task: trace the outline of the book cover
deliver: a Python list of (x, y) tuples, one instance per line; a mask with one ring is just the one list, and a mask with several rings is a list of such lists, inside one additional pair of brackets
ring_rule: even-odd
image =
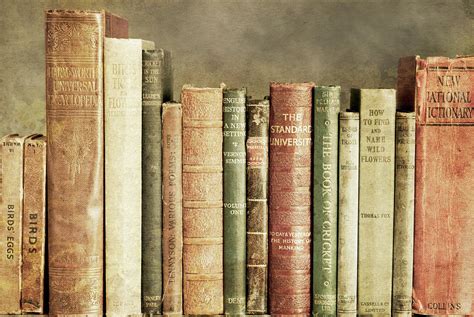
[(141, 260), (142, 188), (141, 175), (142, 113), (142, 47), (154, 45), (138, 39), (124, 39), (106, 38), (104, 55), (105, 99), (105, 225), (105, 277), (106, 315), (136, 314), (141, 312)]
[(271, 314), (296, 314), (309, 315), (311, 303), (311, 194), (311, 142), (312, 128), (311, 123), (313, 98), (312, 100), (313, 83), (279, 83), (271, 82), (270, 87), (271, 105), (270, 109), (269, 164), (269, 262), (269, 306)]
[(22, 255), (22, 226), (23, 204), (23, 179), (24, 157), (24, 145), (25, 137), (22, 137), (17, 134), (11, 134), (2, 138), (1, 144), (3, 189), (0, 217), (0, 237), (1, 241), (0, 248), (1, 253), (0, 262), (0, 314), (21, 314), (21, 277)]
[(128, 37), (128, 25), (126, 20), (102, 11), (51, 10), (46, 12), (46, 122), (48, 142), (47, 153), (48, 257), (49, 291), (49, 314), (103, 314), (104, 198), (104, 178), (103, 71), (104, 37)]
[(415, 116), (414, 112), (397, 112), (395, 123), (396, 127), (395, 164), (395, 185), (394, 216), (394, 235), (393, 258), (393, 283), (392, 306), (393, 314), (398, 316), (405, 315), (411, 315), (412, 298), (413, 250), (414, 213), (415, 171)]
[(358, 314), (369, 316), (387, 316), (391, 315), (392, 279), (393, 221), (394, 205), (395, 131), (395, 113), (396, 103), (394, 89), (361, 89), (353, 95), (358, 95), (358, 100), (360, 112), (360, 131), (359, 210), (358, 271)]
[(254, 314), (259, 315), (268, 313), (267, 305), (268, 291), (267, 285), (268, 281), (268, 159), (269, 115), (269, 100), (249, 100), (246, 107), (247, 133), (246, 148), (247, 172), (247, 238), (246, 243), (247, 247), (246, 251), (247, 265), (247, 299), (246, 308), (247, 314)]
[(245, 118), (246, 88), (234, 89), (225, 88), (223, 92), (223, 172), (224, 190), (223, 194), (224, 204), (224, 308), (225, 314), (245, 314), (246, 300), (246, 151), (245, 147), (246, 125)]
[(184, 314), (224, 314), (223, 279), (223, 159), (222, 155), (223, 133), (222, 88), (199, 88), (186, 85), (182, 88), (181, 99), (183, 114), (183, 244), (183, 278)]
[(183, 226), (182, 217), (183, 215), (182, 196), (182, 109), (181, 104), (177, 103), (168, 102), (163, 104), (162, 122), (163, 130), (162, 134), (163, 164), (163, 265), (163, 315), (183, 315), (183, 303), (182, 299), (183, 291), (182, 284), (183, 280), (182, 276), (183, 256)]
[(27, 138), (24, 145), (23, 196), (22, 260), (22, 276), (21, 305), (22, 313), (37, 313), (41, 314), (45, 312), (45, 275), (46, 215), (46, 137), (41, 135), (34, 135)]
[(314, 129), (313, 152), (313, 204), (312, 208), (313, 226), (313, 254), (312, 277), (313, 290), (312, 295), (313, 315), (322, 316), (335, 316), (337, 312), (336, 307), (337, 271), (337, 249), (338, 173), (338, 115), (340, 111), (340, 86), (315, 86), (313, 96), (314, 108), (313, 123)]
[(358, 237), (358, 216), (359, 182), (359, 112), (340, 112), (339, 117), (339, 152), (338, 169), (339, 173), (338, 200), (338, 251), (337, 274), (337, 316), (355, 317), (357, 312), (357, 281)]
[(443, 57), (431, 57), (424, 60), (419, 59), (416, 80), (416, 113), (415, 210), (413, 306), (414, 313), (436, 315), (474, 315), (474, 241), (472, 230), (474, 223), (474, 197), (472, 193), (474, 174), (472, 159), (474, 155), (474, 143), (472, 139), (474, 131), (474, 104), (473, 100), (474, 82), (474, 57), (447, 58)]
[(142, 56), (142, 172), (142, 309), (143, 313), (152, 313), (157, 314), (161, 313), (162, 295), (162, 200), (162, 176), (161, 111), (162, 103), (172, 99), (171, 55), (168, 51), (161, 49), (154, 49), (148, 48), (143, 51)]

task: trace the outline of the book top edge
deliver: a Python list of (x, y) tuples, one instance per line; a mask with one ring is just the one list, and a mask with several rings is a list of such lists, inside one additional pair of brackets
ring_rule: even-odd
[(204, 92), (209, 91), (213, 92), (222, 91), (225, 86), (224, 84), (221, 84), (221, 87), (197, 87), (190, 84), (184, 84), (182, 88), (183, 92), (184, 90), (193, 91)]
[(271, 81), (270, 83), (270, 87), (274, 89), (274, 88), (293, 89), (303, 89), (312, 88), (316, 85), (315, 84), (314, 82), (304, 82), (300, 83), (286, 82), (279, 82)]

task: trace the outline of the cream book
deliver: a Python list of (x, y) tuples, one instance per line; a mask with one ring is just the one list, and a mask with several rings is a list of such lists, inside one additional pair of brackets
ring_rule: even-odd
[(105, 127), (105, 273), (106, 315), (118, 316), (141, 313), (141, 227), (142, 189), (141, 185), (142, 103), (142, 49), (153, 49), (154, 44), (137, 39), (124, 39), (106, 38), (104, 58), (105, 94), (105, 111), (104, 115)]

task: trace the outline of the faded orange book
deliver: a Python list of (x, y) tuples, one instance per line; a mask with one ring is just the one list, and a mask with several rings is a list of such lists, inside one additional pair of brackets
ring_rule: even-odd
[(451, 59), (443, 57), (433, 57), (417, 60), (416, 83), (416, 183), (415, 206), (413, 311), (418, 314), (441, 315), (474, 315), (474, 194), (474, 162), (474, 57), (462, 57)]
[(34, 135), (27, 138), (24, 145), (23, 192), (23, 211), (22, 218), (23, 222), (22, 235), (22, 274), (21, 305), (22, 313), (44, 313), (45, 254), (46, 234), (45, 232), (46, 222), (46, 137), (41, 135)]

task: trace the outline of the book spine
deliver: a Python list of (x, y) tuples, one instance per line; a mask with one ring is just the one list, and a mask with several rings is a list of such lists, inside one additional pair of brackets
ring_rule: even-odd
[(104, 36), (127, 36), (127, 22), (119, 18), (99, 12), (53, 10), (46, 12), (46, 121), (48, 141), (47, 154), (48, 254), (49, 298), (49, 314), (103, 314), (103, 248), (104, 204), (103, 91), (103, 50)]
[(223, 164), (224, 190), (223, 194), (224, 204), (224, 308), (225, 314), (245, 314), (246, 300), (246, 187), (246, 158), (245, 143), (246, 127), (245, 118), (246, 88), (240, 89), (224, 89), (223, 94)]
[(14, 135), (9, 135), (2, 138), (2, 153), (3, 187), (2, 202), (0, 216), (0, 236), (1, 240), (0, 275), (1, 279), (0, 288), (0, 314), (21, 314), (21, 309), (20, 305), (21, 297), (21, 275), (22, 253), (22, 224), (23, 202), (23, 192), (24, 138)]
[(411, 315), (412, 293), (413, 257), (414, 202), (415, 154), (415, 114), (412, 112), (396, 112), (396, 121), (395, 176), (394, 227), (393, 272), (393, 293), (392, 298), (394, 315)]
[(105, 93), (105, 228), (106, 235), (105, 272), (106, 314), (111, 315), (135, 314), (141, 312), (141, 210), (142, 206), (141, 159), (142, 127), (142, 101), (141, 96), (142, 74), (142, 40), (106, 38), (104, 59)]
[(183, 248), (183, 264), (184, 278), (183, 289), (185, 314), (220, 314), (224, 313), (223, 302), (223, 186), (222, 145), (223, 141), (222, 128), (222, 88), (196, 88), (185, 86), (182, 91), (181, 98), (183, 113)]
[(46, 226), (46, 138), (41, 136), (34, 136), (26, 139), (24, 149), (24, 187), (23, 224), (22, 239), (23, 243), (22, 250), (22, 280), (21, 303), (22, 313), (38, 313), (42, 314), (44, 311), (44, 293), (45, 250), (46, 236), (45, 232)]
[(392, 279), (393, 221), (394, 208), (395, 124), (395, 90), (389, 89), (361, 89), (360, 94), (360, 186), (359, 203), (359, 249), (358, 272), (358, 314), (376, 316), (387, 316), (391, 315)]
[(183, 244), (183, 227), (182, 218), (183, 214), (182, 197), (182, 111), (181, 104), (175, 103), (164, 103), (162, 116), (163, 120), (163, 141), (162, 145), (163, 149), (163, 283), (164, 287), (163, 292), (163, 315), (183, 315), (183, 304), (182, 299), (183, 291), (182, 286)]
[(271, 83), (270, 88), (271, 106), (270, 110), (269, 205), (269, 240), (269, 305), (271, 314), (301, 314), (310, 315), (311, 279), (311, 157), (311, 137), (312, 93), (313, 83), (292, 84)]
[(472, 230), (474, 223), (474, 200), (473, 189), (474, 170), (471, 165), (474, 154), (474, 145), (472, 137), (474, 133), (474, 57), (467, 57), (451, 59), (443, 57), (434, 57), (419, 61), (417, 75), (415, 170), (415, 206), (413, 298), (413, 312), (418, 314), (433, 315), (474, 315), (474, 240)]
[(161, 247), (162, 209), (162, 166), (161, 143), (161, 107), (164, 100), (164, 84), (163, 80), (165, 60), (162, 52), (154, 50), (144, 50), (142, 54), (142, 103), (143, 107), (142, 114), (142, 229), (142, 309), (143, 313), (161, 314), (162, 288), (162, 252)]
[(340, 316), (355, 317), (357, 312), (357, 276), (358, 236), (359, 163), (359, 113), (355, 112), (341, 112), (339, 118), (339, 185), (338, 200), (339, 204), (338, 217), (338, 237), (337, 288), (337, 314)]
[(405, 57), (401, 57), (398, 64), (397, 83), (396, 97), (397, 107), (397, 111), (409, 112), (413, 112), (415, 103), (416, 93), (416, 65), (419, 58), (418, 56), (409, 56)]
[(336, 316), (337, 258), (337, 221), (338, 199), (337, 193), (338, 185), (338, 117), (340, 109), (340, 86), (316, 86), (314, 90), (314, 124), (313, 159), (313, 265), (312, 269), (313, 289), (313, 315), (322, 316)]
[(250, 101), (247, 105), (247, 138), (246, 142), (247, 176), (247, 238), (246, 242), (247, 248), (246, 252), (247, 264), (247, 301), (246, 306), (247, 314), (267, 314), (267, 296), (268, 291), (267, 287), (268, 277), (268, 203), (267, 199), (268, 185), (268, 150), (269, 116), (269, 100), (263, 100), (261, 101)]

